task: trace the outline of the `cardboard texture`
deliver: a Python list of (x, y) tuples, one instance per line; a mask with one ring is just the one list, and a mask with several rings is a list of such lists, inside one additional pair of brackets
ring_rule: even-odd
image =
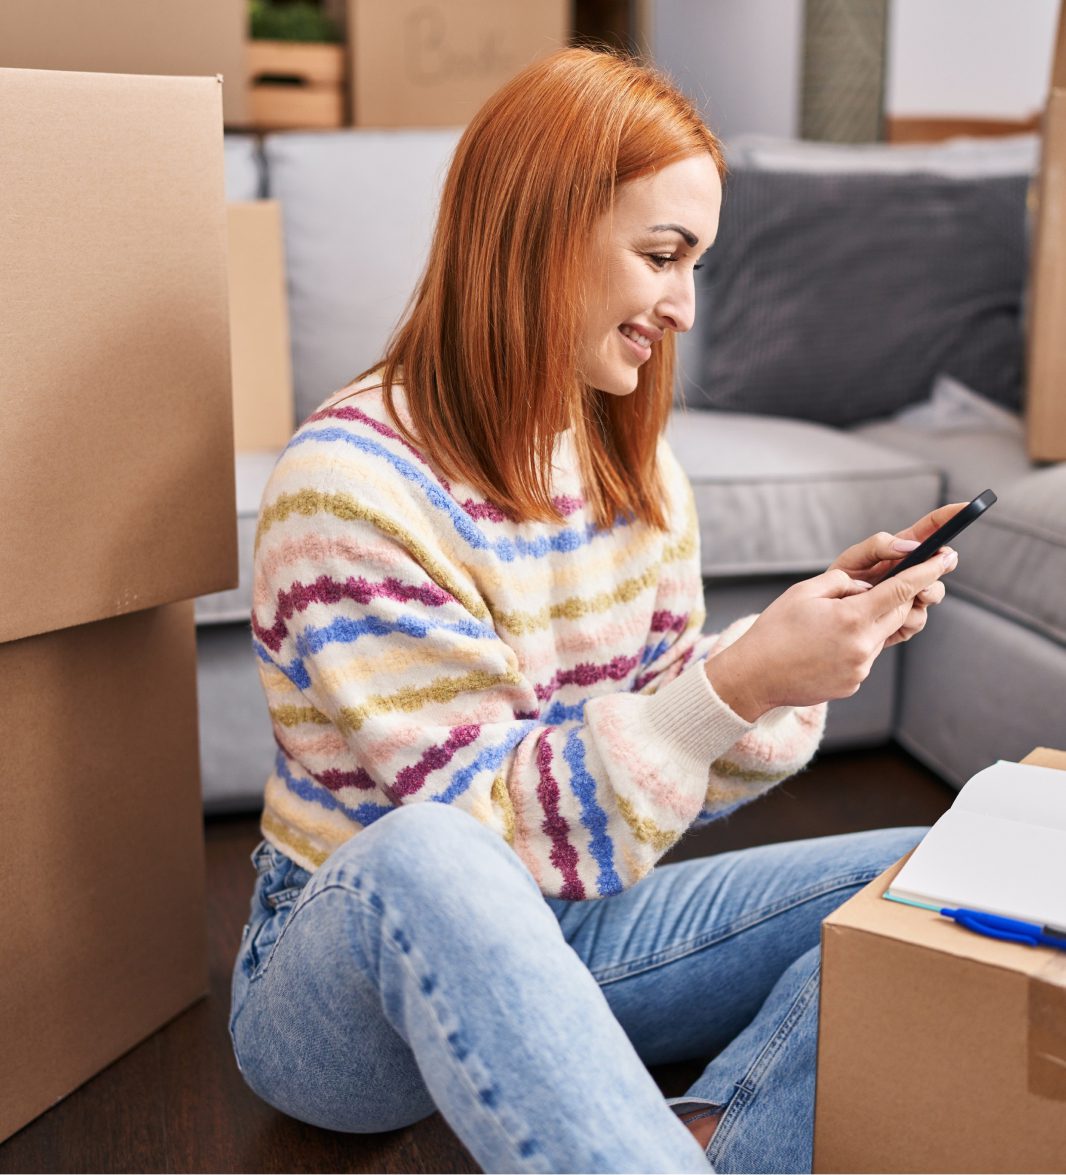
[(0, 7), (0, 67), (158, 75), (222, 75), (225, 79), (223, 108), (226, 125), (241, 127), (249, 122), (246, 55), (248, 17), (246, 0), (91, 0), (2, 0)]
[(564, 0), (539, 0), (535, 5), (522, 0), (393, 0), (388, 4), (375, 0), (348, 0), (347, 19), (353, 124), (359, 126), (440, 126), (465, 124), (494, 91), (532, 60), (567, 44), (571, 6)]
[(0, 156), (4, 161), (3, 199), (0, 203), (0, 381), (5, 403), (0, 435), (0, 642), (187, 598), (238, 583), (235, 513), (219, 507), (234, 497), (233, 445), (220, 80), (213, 78), (172, 78), (0, 69)]
[(0, 970), (0, 1036), (5, 1060), (0, 1069), (0, 1139), (6, 1138), (207, 992), (204, 856), (198, 765), (194, 620), (189, 601), (0, 645), (0, 682), (5, 683), (0, 725), (7, 783), (0, 790), (0, 885), (8, 896), (4, 921), (4, 966)]
[(5, 163), (0, 218), (0, 383), (5, 401), (0, 429), (0, 736), (7, 771), (0, 793), (0, 886), (8, 894), (0, 988), (0, 1139), (8, 1136), (206, 992), (204, 856), (198, 765), (195, 640), (192, 596), (237, 585), (236, 535), (219, 80), (0, 69), (0, 157)]
[[(814, 1172), (1061, 1172), (1066, 1154), (1066, 954), (992, 940), (970, 932), (937, 914), (885, 901), (882, 896), (903, 864), (901, 860), (824, 921), (814, 1157)], [(1066, 753), (1040, 748), (1022, 761), (1066, 770)]]
[(280, 206), (277, 201), (233, 202), (227, 206), (229, 253), (229, 311), (231, 340), (234, 425), (234, 442), (237, 450), (283, 449), (294, 431), (294, 404)]
[(1066, 460), (1066, 334), (1062, 325), (1066, 318), (1066, 3), (1060, 9), (1051, 88), (1044, 119), (1037, 210), (1031, 266), (1031, 283), (1028, 316), (1026, 414), (1027, 450), (1031, 459), (1039, 461)]

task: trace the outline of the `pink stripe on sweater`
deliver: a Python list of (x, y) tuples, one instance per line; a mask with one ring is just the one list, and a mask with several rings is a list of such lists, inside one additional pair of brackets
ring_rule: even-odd
[(559, 786), (552, 772), (552, 752), (547, 730), (538, 738), (537, 761), (539, 772), (537, 795), (545, 814), (541, 827), (552, 843), (550, 859), (565, 880), (560, 896), (567, 900), (581, 900), (585, 898), (585, 889), (577, 872), (578, 854), (576, 848), (569, 842), (569, 824), (559, 811)]
[(419, 791), (430, 773), (447, 765), (458, 750), (476, 741), (482, 728), (474, 723), (454, 728), (443, 745), (432, 746), (426, 749), (417, 763), (399, 771), (394, 784), (386, 789), (392, 799), (409, 796)]
[(269, 626), (261, 625), (253, 613), (252, 622), (253, 633), (272, 651), (277, 652), (286, 636), (286, 621), (314, 603), (336, 604), (345, 599), (364, 605), (377, 598), (385, 598), (400, 602), (416, 601), (428, 606), (440, 606), (454, 601), (454, 597), (434, 584), (410, 585), (392, 577), (380, 582), (371, 582), (362, 577), (352, 577), (341, 583), (329, 576), (321, 575), (309, 586), (296, 581), (289, 589), (278, 592), (275, 621)]
[(309, 533), (295, 538), (287, 539), (276, 547), (260, 551), (256, 563), (256, 574), (253, 584), (255, 608), (262, 609), (271, 604), (271, 594), (267, 585), (276, 579), (280, 570), (306, 560), (311, 564), (319, 567), (338, 561), (347, 561), (365, 570), (369, 565), (380, 572), (395, 568), (408, 568), (411, 562), (410, 555), (404, 550), (377, 537), (365, 542), (352, 541), (346, 538), (326, 537), (319, 533)]
[(622, 682), (639, 662), (639, 657), (635, 656), (628, 657), (616, 656), (606, 663), (597, 665), (585, 662), (570, 669), (557, 671), (549, 682), (533, 686), (539, 702), (546, 702), (562, 687), (575, 684), (584, 687), (589, 687), (606, 680)]

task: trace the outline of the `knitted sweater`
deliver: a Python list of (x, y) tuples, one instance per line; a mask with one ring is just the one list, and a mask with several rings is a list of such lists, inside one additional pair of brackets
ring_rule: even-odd
[[(817, 749), (826, 707), (776, 709), (752, 725), (733, 712), (712, 690), (702, 663), (737, 638), (755, 618), (739, 621), (717, 635), (705, 634), (696, 513), (689, 483), (664, 439), (658, 448), (669, 499), (669, 533), (635, 522), (599, 529), (584, 499), (571, 434), (561, 433), (553, 458), (553, 494), (564, 521), (517, 523), (467, 485), (446, 480), (391, 427), (380, 389), (338, 392), (302, 424), (279, 459), (264, 492), (256, 540), (252, 624), (255, 653), (278, 747), (266, 789), (261, 834), (311, 872), (345, 841), (401, 803), (455, 803), (505, 838), (547, 895), (576, 900), (614, 894), (638, 881), (693, 823), (720, 817), (803, 767)], [(399, 389), (396, 409), (408, 420)]]

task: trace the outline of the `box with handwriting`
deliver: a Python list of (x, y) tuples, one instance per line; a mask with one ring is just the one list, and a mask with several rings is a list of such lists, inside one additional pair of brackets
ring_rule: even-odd
[[(1062, 1171), (1066, 1150), (1066, 951), (1018, 944), (977, 934), (936, 912), (883, 899), (904, 863), (900, 861), (833, 913), (824, 923), (814, 1157), (815, 1172), (958, 1172)], [(1022, 762), (1062, 770), (1066, 789), (1066, 753), (1039, 748)]]

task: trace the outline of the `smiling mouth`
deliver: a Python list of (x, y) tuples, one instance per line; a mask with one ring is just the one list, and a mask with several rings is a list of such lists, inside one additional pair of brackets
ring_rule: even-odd
[(624, 324), (618, 328), (623, 335), (632, 340), (645, 349), (650, 349), (652, 344), (652, 340), (627, 324)]

